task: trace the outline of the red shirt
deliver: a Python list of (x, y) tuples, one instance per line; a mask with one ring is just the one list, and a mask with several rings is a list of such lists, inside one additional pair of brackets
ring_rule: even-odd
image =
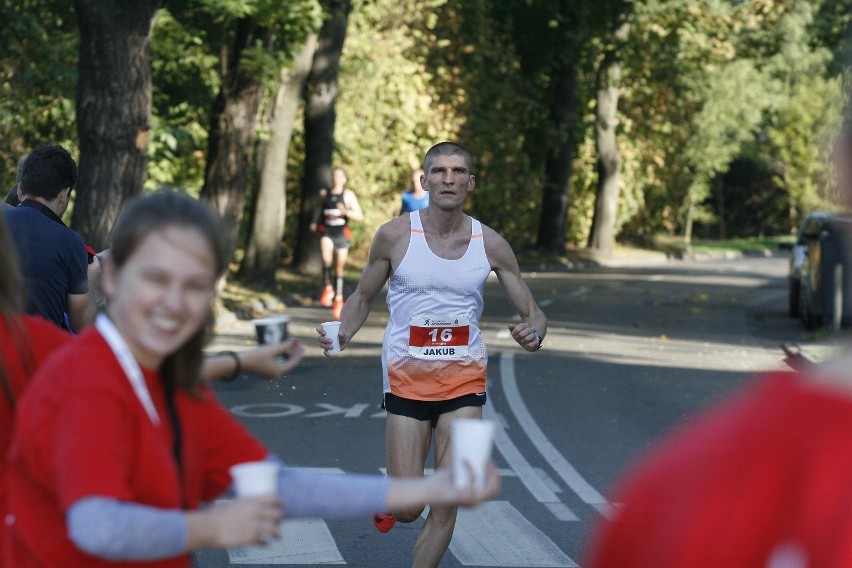
[(268, 452), (216, 400), (211, 390), (204, 389), (200, 400), (179, 391), (175, 399), (181, 427), (183, 473), (180, 477), (173, 452), (173, 432), (167, 411), (165, 393), (157, 372), (142, 369), (161, 423), (155, 425), (145, 411), (113, 353), (94, 326), (83, 332), (72, 348), (64, 348), (41, 367), (17, 409), (16, 436), (10, 454), (9, 507), (15, 521), (7, 530), (5, 552), (8, 566), (27, 568), (36, 566), (55, 567), (141, 566), (186, 568), (190, 564), (188, 555), (157, 562), (108, 562), (80, 552), (68, 538), (65, 514), (70, 506), (84, 497), (99, 496), (167, 509), (194, 508), (218, 496), (231, 484), (228, 468), (237, 463), (263, 459)]
[(771, 556), (804, 559), (805, 564), (776, 564), (817, 567), (852, 567), (852, 394), (818, 386), (792, 373), (771, 373), (675, 433), (639, 463), (624, 479), (613, 501), (623, 505), (614, 522), (602, 524), (592, 542), (591, 561), (583, 566), (621, 568), (702, 567), (749, 568), (766, 566)]
[[(71, 335), (41, 317), (20, 315), (14, 316), (0, 317), (0, 364), (7, 379), (16, 404), (38, 366), (53, 352), (73, 339)], [(0, 506), (2, 510), (1, 518), (5, 517), (6, 481), (6, 456), (12, 440), (13, 416), (13, 409), (5, 393), (0, 389)], [(0, 523), (0, 539), (5, 527), (5, 523)]]

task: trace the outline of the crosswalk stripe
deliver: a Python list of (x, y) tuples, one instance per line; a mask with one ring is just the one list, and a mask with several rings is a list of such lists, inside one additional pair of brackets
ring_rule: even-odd
[(570, 558), (549, 538), (532, 524), (516, 509), (507, 501), (493, 501), (484, 503), (473, 509), (459, 509), (455, 530), (450, 545), (450, 551), (464, 566), (515, 567), (539, 568), (552, 567), (577, 567), (578, 565)]
[(308, 565), (325, 564), (346, 564), (341, 555), (325, 522), (317, 519), (296, 519), (283, 521), (279, 529), (280, 537), (265, 546), (250, 546), (228, 550), (230, 564), (304, 564)]
[[(341, 555), (326, 523), (320, 519), (294, 519), (283, 521), (279, 526), (279, 538), (264, 546), (251, 546), (228, 549), (229, 560), (230, 564), (346, 564)], [(306, 470), (321, 473), (344, 474), (340, 468), (301, 468)]]

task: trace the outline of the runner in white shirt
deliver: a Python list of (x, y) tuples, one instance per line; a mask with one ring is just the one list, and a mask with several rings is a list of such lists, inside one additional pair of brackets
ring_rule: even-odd
[[(470, 153), (457, 143), (441, 142), (426, 152), (422, 185), (431, 194), (427, 209), (396, 217), (379, 228), (373, 240), (370, 255), (356, 291), (344, 302), (339, 335), (342, 350), (365, 322), (375, 298), (387, 281), (390, 316), (383, 343), (384, 407), (387, 411), (386, 432), (386, 454), (388, 475), (404, 477), (423, 477), (426, 456), (434, 438), (436, 468), (450, 466), (449, 425), (452, 418), (481, 418), (486, 388), (487, 353), (478, 326), (483, 307), (483, 286), (492, 269), (523, 321), (507, 326), (516, 342), (529, 352), (539, 350), (548, 322), (521, 276), (513, 249), (499, 234), (464, 213), (464, 202), (475, 186)], [(456, 508), (432, 507), (415, 546), (413, 566), (437, 567), (449, 544), (455, 524)], [(374, 514), (374, 522), (380, 532), (389, 532), (395, 521), (412, 522), (421, 515), (423, 507)], [(318, 325), (319, 343), (327, 353), (332, 341)]]

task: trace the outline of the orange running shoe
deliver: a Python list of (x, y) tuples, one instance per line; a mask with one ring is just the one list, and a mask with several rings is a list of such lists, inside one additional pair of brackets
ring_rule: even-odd
[(332, 315), (335, 320), (339, 320), (341, 315), (344, 302), (343, 298), (335, 298), (333, 304)]
[(382, 533), (386, 533), (390, 531), (394, 525), (396, 521), (395, 517), (391, 514), (387, 513), (373, 513), (372, 518), (373, 522), (377, 530)]
[(335, 295), (333, 287), (330, 284), (324, 287), (319, 300), (320, 305), (324, 307), (331, 307), (334, 296)]

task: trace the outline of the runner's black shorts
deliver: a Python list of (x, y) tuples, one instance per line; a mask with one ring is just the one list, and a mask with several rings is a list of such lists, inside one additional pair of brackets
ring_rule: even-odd
[(335, 249), (349, 249), (351, 246), (351, 241), (352, 237), (349, 227), (345, 225), (341, 226), (329, 226), (321, 225), (318, 230), (320, 237), (327, 237), (331, 239)]
[(404, 398), (385, 392), (381, 407), (390, 413), (408, 417), (423, 421), (429, 420), (433, 429), (437, 424), (438, 418), (443, 414), (465, 407), (474, 406), (483, 406), (486, 401), (486, 392), (465, 395), (442, 401), (423, 401)]

